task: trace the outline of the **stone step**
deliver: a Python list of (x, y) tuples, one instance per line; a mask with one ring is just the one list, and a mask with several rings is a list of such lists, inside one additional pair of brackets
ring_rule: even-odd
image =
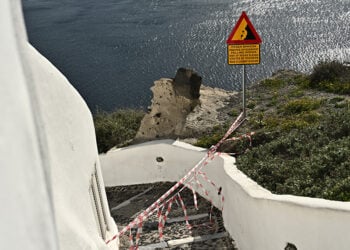
[(220, 232), (222, 233), (218, 233), (209, 235), (204, 235), (192, 237), (189, 237), (181, 239), (169, 240), (165, 242), (165, 241), (159, 243), (151, 244), (144, 246), (139, 246), (139, 250), (151, 250), (155, 249), (173, 247), (200, 242), (201, 242), (209, 240), (213, 240), (223, 238), (228, 236), (228, 232)]
[(153, 187), (149, 187), (149, 188), (142, 192), (123, 202), (112, 208), (111, 207), (111, 212), (113, 212), (126, 206), (130, 205), (132, 201), (140, 197), (153, 189)]

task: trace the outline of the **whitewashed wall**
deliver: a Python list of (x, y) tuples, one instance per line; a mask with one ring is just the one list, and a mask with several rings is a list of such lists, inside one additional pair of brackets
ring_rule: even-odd
[[(160, 140), (141, 144), (108, 152), (107, 154), (101, 154), (100, 159), (102, 167), (103, 177), (106, 186), (111, 186), (126, 185), (164, 181), (178, 181), (180, 177), (184, 176), (192, 165), (200, 160), (205, 155), (205, 151), (202, 149), (196, 148), (202, 151), (191, 150), (173, 145), (174, 141), (172, 140)], [(156, 157), (161, 157), (165, 160), (162, 162), (157, 162)]]
[(30, 92), (25, 75), (20, 48), (22, 44), (18, 41), (19, 36), (25, 40), (25, 34), (21, 17), (20, 6), (17, 1), (9, 0), (0, 0), (0, 7), (0, 96), (0, 105), (1, 109), (0, 128), (0, 243), (0, 249), (26, 249), (35, 250), (58, 249), (52, 205), (46, 176), (44, 171), (45, 161), (42, 157), (41, 146), (36, 119), (34, 115)]
[[(289, 242), (294, 244), (298, 250), (348, 250), (350, 245), (350, 203), (330, 201), (326, 200), (284, 195), (275, 195), (259, 186), (236, 168), (234, 158), (223, 154), (203, 169), (214, 182), (224, 190), (222, 192), (225, 198), (223, 215), (225, 226), (236, 242), (239, 250), (283, 250)], [(205, 153), (196, 148), (177, 142), (163, 140), (133, 146), (119, 150), (111, 151), (105, 155), (100, 155), (103, 174), (106, 185), (110, 186), (143, 183), (149, 183), (157, 181), (177, 181), (200, 160)], [(213, 191), (209, 193), (218, 208), (222, 206), (218, 193)], [(160, 164), (154, 159), (158, 156), (164, 157), (164, 161)], [(210, 185), (203, 181), (207, 189), (211, 190)]]
[[(60, 245), (61, 249), (108, 249), (106, 245), (99, 235), (89, 191), (91, 176), (95, 168), (100, 169), (93, 123), (91, 114), (86, 104), (77, 92), (69, 83), (64, 76), (34, 49), (28, 45), (25, 53), (35, 85), (38, 104), (42, 118), (41, 128), (45, 135), (48, 150), (47, 155), (50, 165), (50, 177), (53, 201)], [(109, 219), (108, 224), (111, 229), (109, 237), (116, 233), (116, 227), (108, 212)], [(108, 209), (106, 194), (102, 191), (104, 207)], [(100, 182), (103, 186), (103, 181), (100, 177)]]
[[(0, 0), (0, 30), (1, 34), (0, 53), (0, 102), (3, 113), (0, 124), (0, 160), (1, 164), (0, 185), (0, 249), (33, 249), (37, 250), (60, 249), (68, 250), (85, 249), (118, 249), (117, 240), (107, 246), (99, 233), (94, 211), (94, 206), (89, 191), (92, 173), (97, 169), (97, 173), (101, 175), (92, 117), (86, 104), (78, 93), (55, 67), (28, 44), (21, 7), (19, 0)], [(108, 239), (118, 231), (109, 213), (105, 192), (102, 192), (102, 202), (107, 211)], [(100, 176), (99, 183), (103, 187), (103, 181)]]

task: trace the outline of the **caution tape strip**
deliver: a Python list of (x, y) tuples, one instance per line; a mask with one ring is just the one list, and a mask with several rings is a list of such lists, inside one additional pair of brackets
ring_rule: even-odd
[(248, 138), (250, 142), (250, 147), (252, 144), (252, 140), (251, 136), (255, 134), (255, 132), (249, 132), (251, 133), (244, 134), (238, 137), (232, 137), (225, 140), (228, 141), (234, 141), (241, 140), (245, 138)]
[(133, 236), (130, 228), (129, 233), (129, 242), (130, 246), (129, 250), (133, 250), (134, 249)]
[(160, 241), (164, 241), (164, 237), (163, 230), (165, 226), (166, 221), (169, 213), (170, 213), (172, 206), (173, 203), (175, 198), (173, 198), (168, 202), (168, 206), (166, 211), (164, 215), (162, 216), (161, 217), (160, 221), (158, 225), (158, 228)]
[[(181, 179), (172, 187), (151, 205), (144, 211), (139, 215), (142, 220), (144, 221), (156, 210), (159, 205), (177, 189), (184, 184), (186, 180), (198, 170), (209, 163), (209, 161), (213, 160), (216, 152), (220, 146), (227, 138), (231, 134), (246, 120), (242, 118), (244, 113), (241, 113), (233, 123), (220, 141), (209, 149), (208, 153)], [(106, 241), (106, 244), (108, 244), (112, 241), (121, 236), (126, 232), (136, 225), (139, 219), (139, 217), (137, 217), (109, 240)]]
[(191, 226), (189, 222), (188, 217), (187, 210), (183, 200), (179, 192), (177, 195), (179, 200), (184, 213), (185, 220), (187, 228), (190, 229), (191, 229)]
[(198, 209), (198, 204), (196, 192), (193, 187), (189, 182), (187, 185), (187, 186), (192, 192), (193, 194), (194, 206), (197, 211)]

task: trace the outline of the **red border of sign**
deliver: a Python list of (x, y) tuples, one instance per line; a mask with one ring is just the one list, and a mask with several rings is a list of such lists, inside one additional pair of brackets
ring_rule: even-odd
[[(258, 44), (262, 43), (262, 41), (248, 17), (244, 11), (243, 11), (238, 21), (231, 32), (226, 42), (228, 44)], [(238, 40), (232, 41), (232, 39), (243, 19), (245, 19), (249, 27), (256, 39), (254, 40)]]

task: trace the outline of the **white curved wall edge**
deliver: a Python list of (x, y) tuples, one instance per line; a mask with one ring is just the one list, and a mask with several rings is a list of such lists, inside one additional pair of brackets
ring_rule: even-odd
[(58, 249), (57, 237), (50, 194), (44, 169), (45, 163), (42, 157), (41, 146), (39, 135), (31, 101), (31, 96), (22, 61), (21, 47), (23, 43), (21, 39), (26, 40), (26, 36), (19, 1), (3, 0), (0, 3), (0, 31), (1, 35), (0, 58), (0, 102), (2, 113), (0, 125), (0, 164), (1, 168), (0, 181), (0, 249), (24, 249), (35, 250)]
[[(0, 124), (0, 159), (1, 164), (0, 187), (0, 249), (30, 249), (41, 250), (62, 249), (66, 250), (87, 249), (118, 249), (118, 239), (107, 246), (99, 233), (90, 192), (92, 174), (97, 170), (98, 186), (104, 186), (98, 156), (92, 117), (90, 112), (82, 98), (61, 73), (47, 60), (28, 44), (21, 8), (21, 2), (17, 0), (0, 0), (0, 29), (1, 35), (0, 58), (0, 100), (3, 118)], [(108, 229), (106, 238), (108, 239), (117, 233), (117, 228), (109, 213), (106, 195), (102, 190), (101, 194), (101, 202), (106, 208)]]
[[(42, 118), (41, 128), (45, 133), (48, 151), (48, 157), (50, 164), (50, 177), (53, 201), (59, 241), (61, 249), (116, 249), (117, 240), (107, 246), (104, 241), (99, 235), (89, 190), (92, 173), (97, 170), (100, 185), (104, 186), (99, 162), (92, 116), (85, 102), (64, 76), (46, 59), (42, 56), (28, 43), (25, 53), (33, 80), (36, 84), (36, 97)], [(105, 192), (101, 192), (103, 205), (107, 210), (107, 224), (110, 229), (107, 233), (107, 240), (117, 233), (117, 228), (109, 213), (107, 200)]]
[[(249, 178), (235, 167), (235, 158), (222, 154), (203, 169), (211, 180), (222, 187), (222, 193), (225, 197), (223, 215), (225, 227), (236, 242), (239, 250), (283, 250), (289, 242), (294, 244), (298, 250), (348, 250), (350, 245), (350, 203), (287, 195), (276, 195), (263, 188)], [(160, 140), (132, 146), (109, 152), (104, 155), (100, 155), (102, 170), (106, 185), (110, 186), (149, 183), (161, 181), (177, 181), (181, 178), (204, 156), (205, 152), (191, 149), (171, 140)], [(207, 182), (202, 182), (209, 191), (209, 195), (217, 207), (222, 207), (221, 198), (211, 187)], [(164, 161), (160, 163), (156, 161), (156, 157), (163, 157)], [(196, 190), (201, 193), (201, 189)]]

